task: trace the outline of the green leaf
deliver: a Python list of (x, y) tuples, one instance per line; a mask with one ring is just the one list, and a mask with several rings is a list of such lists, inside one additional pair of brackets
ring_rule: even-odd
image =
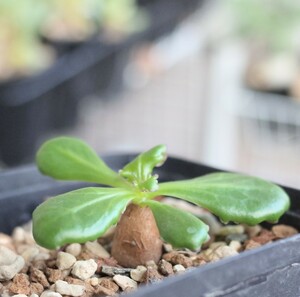
[(163, 195), (177, 197), (186, 200), (203, 207), (220, 217), (222, 221), (226, 222), (230, 221), (252, 225), (265, 221), (276, 222), (283, 213), (289, 208), (290, 204), (289, 198), (282, 188), (276, 185), (258, 178), (231, 173), (213, 173), (205, 176), (183, 181), (161, 183), (158, 191), (148, 194), (148, 198)]
[(105, 185), (126, 187), (126, 181), (106, 165), (90, 147), (84, 141), (69, 137), (59, 137), (48, 141), (43, 144), (37, 153), (36, 159), (39, 170), (44, 174), (60, 180), (74, 180), (99, 183)]
[(208, 238), (209, 240), (208, 231), (209, 227), (199, 219), (193, 215), (189, 213), (171, 206), (151, 200), (147, 200), (149, 201), (144, 201), (144, 204), (149, 206), (153, 213), (162, 238), (167, 242), (171, 243), (175, 248), (188, 248), (193, 250), (199, 248)]
[(33, 235), (38, 244), (49, 249), (55, 249), (68, 243), (82, 243), (90, 240), (94, 240), (103, 234), (111, 226), (117, 222), (119, 217), (126, 207), (129, 202), (134, 198), (133, 193), (124, 189), (104, 188), (97, 188), (91, 187), (77, 190), (51, 198), (47, 200), (36, 208), (33, 214)]
[(144, 190), (153, 191), (157, 189), (157, 176), (152, 176), (152, 172), (154, 167), (162, 165), (166, 159), (166, 147), (163, 145), (158, 145), (147, 151), (141, 154), (132, 161), (125, 166), (121, 171), (120, 169), (120, 175), (125, 178), (136, 186), (141, 190), (144, 191)]

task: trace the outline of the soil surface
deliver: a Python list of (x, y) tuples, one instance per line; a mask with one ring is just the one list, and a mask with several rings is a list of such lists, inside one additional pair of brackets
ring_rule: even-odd
[(59, 250), (51, 251), (38, 246), (33, 239), (31, 231), (31, 223), (21, 227), (16, 227), (11, 236), (0, 233), (0, 291), (1, 297), (46, 297), (79, 296), (85, 297), (94, 296), (114, 296), (135, 290), (142, 285), (147, 285), (161, 281), (165, 278), (173, 276), (202, 265), (220, 260), (227, 257), (235, 256), (244, 251), (256, 248), (274, 241), (295, 235), (299, 232), (293, 227), (285, 225), (275, 225), (269, 230), (259, 226), (229, 225), (223, 226), (211, 215), (207, 212), (184, 202), (166, 198), (164, 202), (183, 208), (192, 212), (210, 225), (210, 239), (199, 251), (191, 251), (186, 249), (174, 250), (170, 244), (164, 243), (163, 248), (164, 252), (162, 257), (157, 263), (150, 261), (144, 266), (133, 268), (122, 267), (110, 256), (111, 244), (114, 232), (114, 227), (104, 236), (96, 241), (83, 244), (72, 244), (65, 246)]

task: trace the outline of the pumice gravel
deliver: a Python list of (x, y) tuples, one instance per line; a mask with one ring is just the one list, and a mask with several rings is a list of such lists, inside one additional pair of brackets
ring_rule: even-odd
[[(80, 297), (105, 296), (114, 296), (135, 290), (141, 285), (149, 285), (196, 267), (228, 257), (235, 256), (244, 251), (259, 247), (265, 244), (297, 234), (298, 230), (291, 226), (279, 224), (274, 226), (269, 230), (259, 225), (251, 226), (241, 225), (222, 225), (209, 213), (204, 211), (198, 215), (211, 226), (210, 240), (203, 245), (200, 251), (192, 251), (185, 249), (173, 249), (169, 243), (163, 243), (163, 255), (157, 264), (153, 261), (149, 261), (144, 265), (140, 265), (134, 268), (121, 267), (110, 254), (111, 242), (114, 232), (113, 227), (106, 234), (97, 240), (83, 244), (73, 243), (56, 250), (48, 250), (37, 245), (32, 236), (31, 223), (15, 228), (11, 236), (0, 232), (0, 297), (47, 297), (76, 296)], [(179, 207), (185, 207), (182, 203), (170, 198), (165, 198), (165, 202), (174, 205), (179, 202)], [(195, 207), (195, 212), (199, 211), (199, 207)], [(187, 204), (190, 210), (193, 206)]]

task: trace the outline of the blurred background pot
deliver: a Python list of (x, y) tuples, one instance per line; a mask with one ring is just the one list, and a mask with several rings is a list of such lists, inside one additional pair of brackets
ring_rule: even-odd
[[(77, 123), (79, 105), (91, 96), (107, 100), (123, 89), (124, 72), (133, 48), (139, 44), (166, 34), (165, 27), (169, 32), (191, 11), (188, 5), (184, 8), (181, 0), (173, 1), (153, 1), (142, 5), (132, 0), (111, 0), (107, 1), (97, 0), (86, 1), (78, 0), (63, 1), (53, 0), (42, 1), (26, 0), (21, 2), (7, 0), (0, 3), (1, 24), (0, 29), (0, 46), (5, 49), (0, 58), (0, 78), (0, 160), (9, 167), (32, 160), (37, 146), (50, 134), (74, 127)], [(165, 14), (155, 14), (164, 10)], [(34, 14), (31, 7), (35, 7)], [(12, 62), (9, 66), (8, 61)]]

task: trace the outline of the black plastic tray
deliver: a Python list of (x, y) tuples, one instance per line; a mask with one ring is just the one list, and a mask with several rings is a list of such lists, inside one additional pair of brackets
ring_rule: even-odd
[[(300, 297), (300, 234), (296, 236), (273, 243), (254, 250), (245, 252), (237, 256), (206, 265), (187, 272), (181, 275), (169, 278), (160, 283), (141, 288), (136, 292), (127, 296), (138, 297), (157, 297), (161, 296), (170, 297), (180, 297), (184, 296), (195, 297), (203, 296), (208, 297), (227, 296)], [(30, 220), (33, 209), (46, 197), (83, 186), (83, 183), (59, 182), (40, 175), (34, 166), (27, 166), (19, 169), (0, 172), (0, 231), (9, 232), (16, 226)], [(217, 169), (174, 158), (169, 158), (164, 166), (157, 170), (161, 180), (175, 180), (195, 177), (208, 173), (218, 171)], [(283, 216), (280, 222), (287, 223), (300, 229), (300, 190), (285, 188), (292, 201), (291, 209)], [(117, 170), (121, 168), (135, 156), (133, 155), (117, 155), (103, 158), (111, 167)]]
[(0, 159), (9, 166), (27, 162), (32, 160), (39, 141), (50, 131), (74, 126), (77, 120), (78, 112), (78, 102), (87, 96), (106, 92), (110, 89), (116, 89), (120, 83), (119, 77), (121, 61), (128, 52), (128, 47), (133, 45), (129, 40), (125, 43), (117, 45), (106, 45), (98, 41), (91, 40), (69, 54), (59, 58), (51, 68), (37, 75), (0, 85)]
[(61, 43), (59, 51), (60, 56), (51, 68), (37, 75), (5, 83), (0, 83), (0, 160), (9, 166), (13, 166), (32, 161), (37, 146), (47, 132), (63, 128), (71, 127), (77, 122), (78, 108), (78, 101), (90, 95), (111, 94), (122, 89), (123, 68), (126, 64), (127, 58), (131, 48), (141, 42), (155, 39), (173, 30), (182, 19), (205, 0), (153, 0), (143, 4), (150, 16), (150, 26), (142, 32), (133, 35), (117, 44), (109, 44), (102, 42), (97, 38), (93, 38), (85, 42), (76, 44)]

